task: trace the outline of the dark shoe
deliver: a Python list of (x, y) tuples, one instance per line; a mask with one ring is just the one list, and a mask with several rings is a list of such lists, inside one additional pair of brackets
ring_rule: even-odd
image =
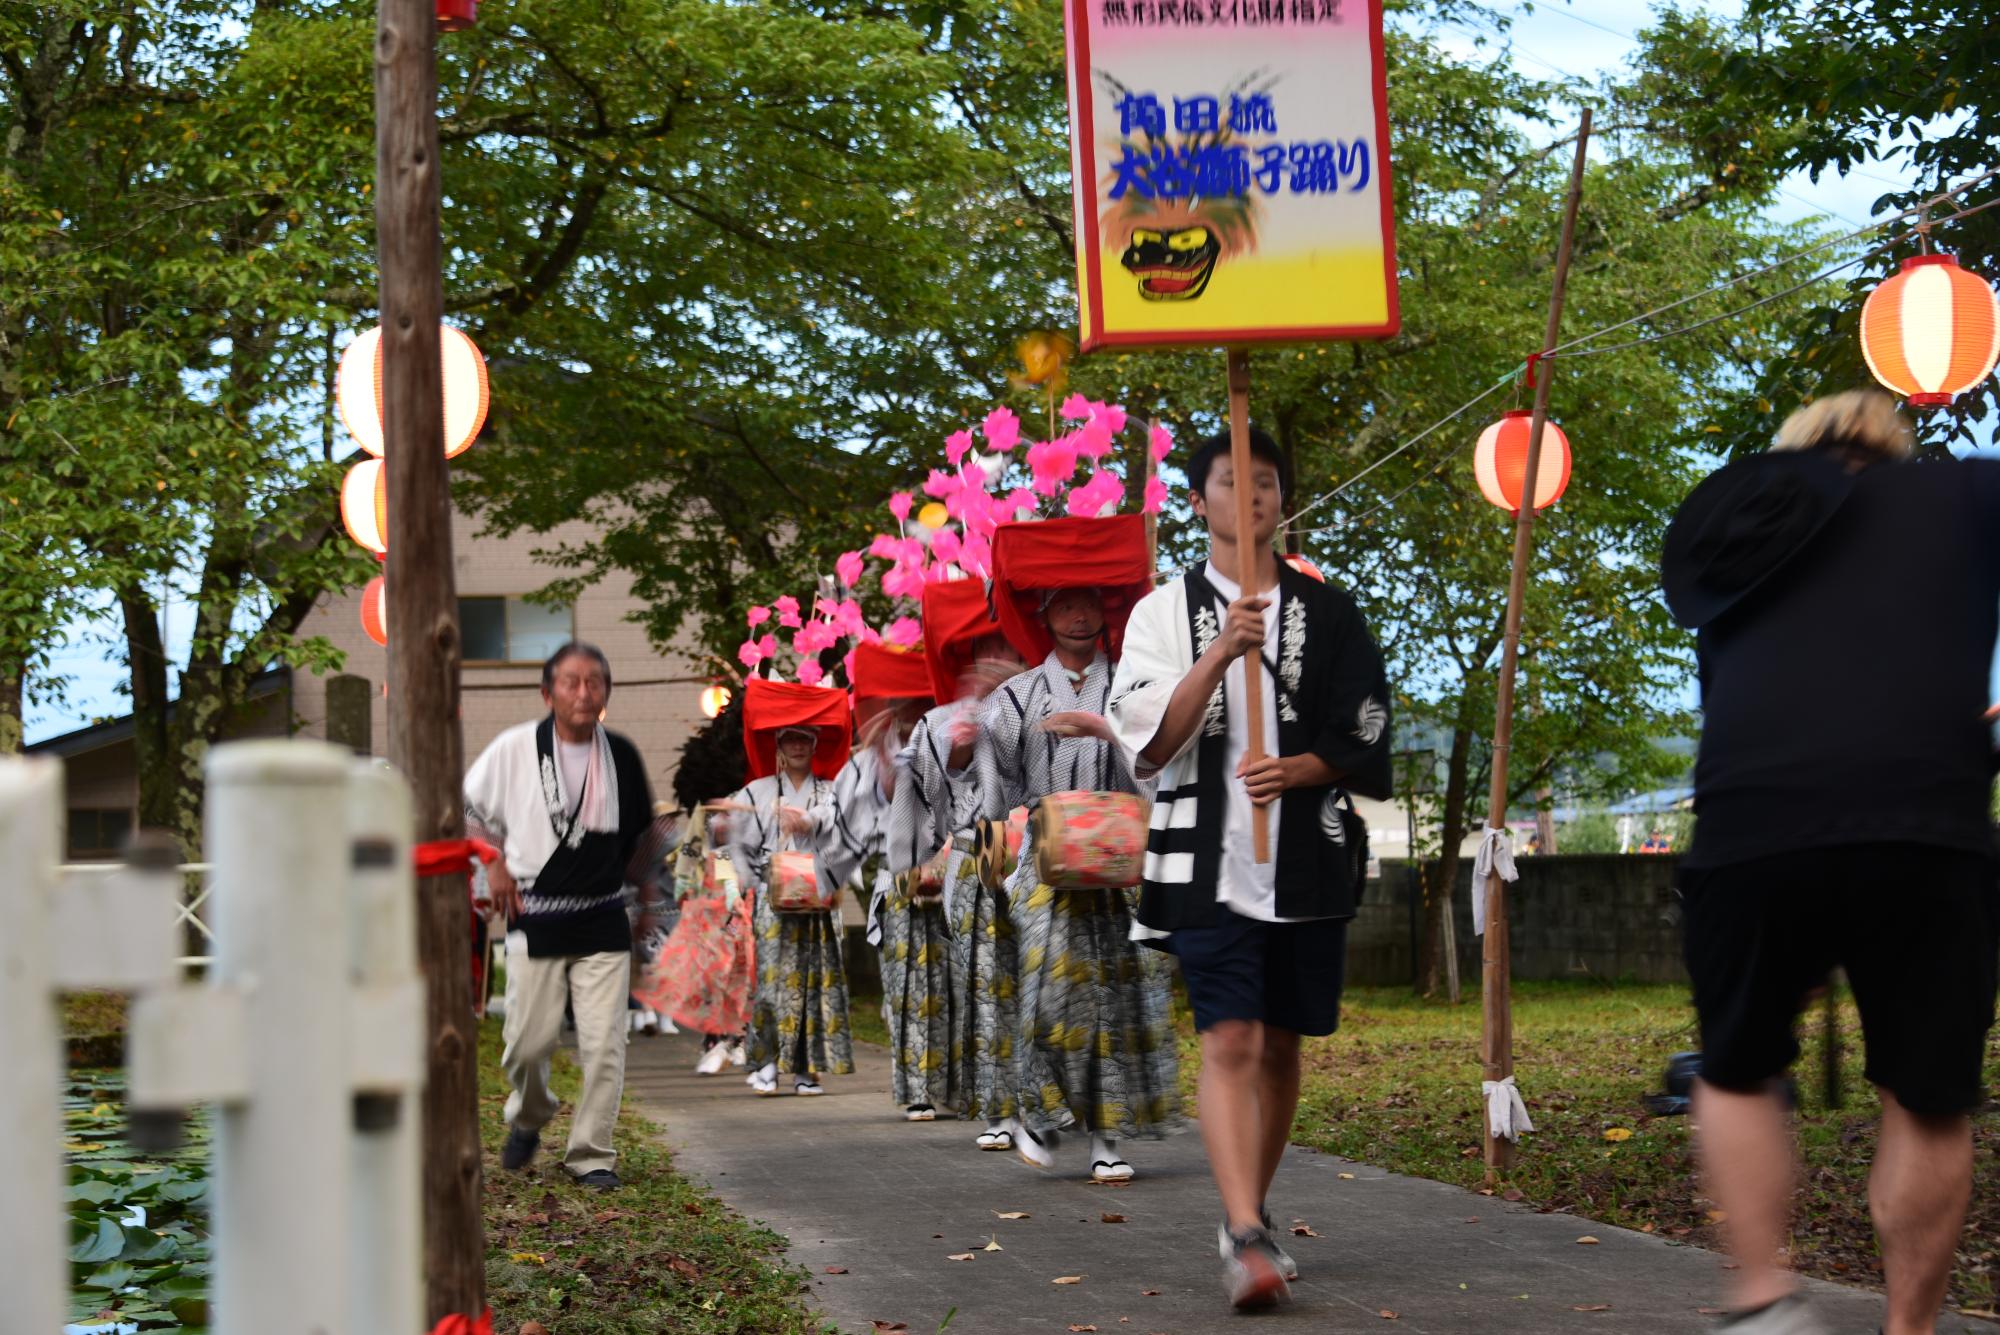
[(509, 1131), (501, 1152), (500, 1161), (501, 1167), (508, 1171), (521, 1171), (531, 1160), (539, 1148), (539, 1132), (514, 1128)]
[(575, 1179), (578, 1185), (599, 1191), (607, 1192), (619, 1189), (622, 1184), (614, 1171), (607, 1169), (599, 1169), (580, 1175)]

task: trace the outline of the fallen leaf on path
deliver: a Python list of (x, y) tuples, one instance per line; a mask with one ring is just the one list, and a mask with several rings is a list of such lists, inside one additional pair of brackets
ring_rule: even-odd
[(1698, 1307), (1696, 1310), (1699, 1315), (1710, 1316), (1728, 1315), (1729, 1309), (1716, 1307)]
[(527, 1320), (520, 1328), (519, 1335), (551, 1335), (547, 1327), (535, 1320)]
[(1336, 1175), (1341, 1180), (1355, 1180), (1355, 1174), (1348, 1172), (1341, 1172)]
[(1141, 1291), (1142, 1296), (1160, 1296), (1160, 1290), (1147, 1289)]
[(546, 1265), (546, 1257), (542, 1254), (530, 1252), (515, 1252), (510, 1254), (510, 1260), (516, 1263), (538, 1265)]
[(876, 1335), (894, 1335), (908, 1330), (906, 1323), (899, 1321), (886, 1321), (877, 1319), (872, 1322), (873, 1330)]
[(1525, 1193), (1516, 1188), (1510, 1188), (1502, 1193), (1502, 1199), (1512, 1202), (1518, 1202), (1525, 1199)]
[(847, 1268), (843, 1266), (831, 1265), (825, 1267), (823, 1273), (830, 1275), (844, 1275), (849, 1273)]
[(1594, 1236), (1586, 1235), (1576, 1239), (1578, 1245), (1599, 1245), (1599, 1239)]
[(1490, 1197), (1496, 1194), (1491, 1188), (1478, 1188), (1478, 1194)]
[(1612, 1127), (1604, 1130), (1602, 1134), (1604, 1141), (1615, 1143), (1626, 1141), (1632, 1138), (1633, 1134), (1632, 1129), (1621, 1127)]
[(604, 1224), (631, 1217), (630, 1212), (614, 1209), (609, 1209), (596, 1213), (593, 1217), (593, 1223)]
[(1644, 1233), (1654, 1233), (1656, 1224), (1650, 1221), (1641, 1226), (1640, 1231)]
[(1084, 1276), (1078, 1275), (1055, 1277), (1051, 1282), (1056, 1285), (1073, 1285), (1081, 1283)]
[(1464, 1222), (1468, 1224), (1475, 1224), (1480, 1221), (1478, 1216), (1473, 1216), (1471, 1217), (1467, 1217)]
[(947, 1255), (947, 1261), (963, 1261), (968, 1262), (974, 1259), (975, 1254), (971, 1252), (964, 1253)]
[(1030, 1212), (1020, 1211), (1000, 1212), (995, 1210), (996, 1217), (1003, 1220), (1019, 1220), (1031, 1218)]
[(1387, 1320), (1394, 1320), (1399, 1319), (1399, 1313), (1393, 1310), (1387, 1308), (1378, 1310), (1378, 1316)]
[(989, 1252), (998, 1252), (1004, 1250), (995, 1237), (989, 1236), (989, 1241), (982, 1250)]
[(1322, 1236), (1303, 1221), (1295, 1221), (1290, 1231), (1294, 1236), (1311, 1237), (1318, 1237)]
[(1591, 1304), (1589, 1305), (1574, 1305), (1571, 1310), (1579, 1312), (1599, 1312), (1611, 1310), (1611, 1304)]
[(1106, 1212), (1101, 1215), (1101, 1222), (1109, 1224), (1123, 1223), (1127, 1221), (1125, 1214)]
[(1731, 1261), (1722, 1262), (1721, 1268), (1725, 1270), (1735, 1270), (1740, 1268), (1740, 1263)]
[(1078, 1324), (1072, 1323), (1067, 1328), (1069, 1332), (1097, 1332), (1099, 1328), (1094, 1324)]

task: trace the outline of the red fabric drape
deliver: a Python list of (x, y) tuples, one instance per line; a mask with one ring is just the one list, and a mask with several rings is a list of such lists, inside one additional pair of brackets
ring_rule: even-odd
[(1146, 553), (1143, 515), (1126, 514), (1100, 518), (1069, 517), (1036, 521), (1017, 521), (1000, 525), (993, 540), (994, 610), (1004, 634), (1031, 666), (1043, 662), (1054, 647), (1039, 610), (1044, 590), (1096, 587), (1102, 595), (1112, 658), (1121, 653), (1124, 628), (1133, 605), (1152, 589), (1152, 574)]
[(924, 651), (919, 648), (900, 649), (886, 644), (861, 643), (855, 648), (854, 695), (857, 702), (873, 699), (906, 698), (930, 698), (934, 693)]
[(952, 701), (959, 694), (961, 678), (972, 663), (972, 646), (981, 638), (1003, 634), (999, 623), (993, 618), (984, 581), (977, 578), (933, 582), (924, 587), (921, 602), (925, 657), (934, 699)]
[(846, 691), (773, 680), (752, 676), (745, 687), (743, 714), (744, 734), (749, 780), (776, 773), (776, 733), (782, 727), (810, 727), (818, 731), (818, 743), (812, 767), (814, 773), (825, 780), (835, 778), (849, 756), (850, 741), (849, 704)]
[(417, 844), (413, 850), (417, 877), (422, 878), (456, 873), (465, 874), (472, 871), (474, 858), (487, 865), (498, 859), (500, 851), (484, 841), (471, 838), (435, 841)]

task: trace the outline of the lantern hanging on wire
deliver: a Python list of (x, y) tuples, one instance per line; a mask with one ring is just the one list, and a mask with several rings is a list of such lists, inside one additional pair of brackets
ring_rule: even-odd
[(385, 593), (385, 577), (378, 575), (370, 580), (363, 590), (360, 611), (360, 620), (365, 633), (376, 644), (386, 647), (387, 639)]
[(386, 555), (387, 507), (386, 475), (382, 459), (372, 458), (359, 461), (350, 468), (343, 482), (341, 496), (341, 515), (348, 534), (355, 542), (378, 556)]
[(471, 28), (476, 22), (478, 0), (435, 0), (436, 30), (441, 33), (453, 33)]
[[(454, 458), (472, 446), (485, 420), (489, 404), (489, 385), (484, 359), (474, 342), (460, 330), (440, 325), (440, 345), (445, 457)], [(383, 454), (382, 391), (382, 367), (381, 328), (374, 327), (355, 338), (343, 354), (336, 376), (336, 399), (345, 425), (358, 444), (370, 454), (379, 457)]]
[[(1485, 499), (1498, 507), (1517, 513), (1522, 503), (1532, 416), (1528, 410), (1511, 410), (1481, 432), (1475, 450), (1475, 475)], [(1537, 512), (1554, 503), (1564, 493), (1571, 473), (1571, 451), (1566, 437), (1554, 421), (1545, 421), (1533, 503)]]
[(705, 717), (713, 719), (719, 716), (728, 706), (732, 698), (729, 688), (717, 684), (708, 686), (702, 693), (700, 699), (700, 707)]
[(1926, 254), (1907, 258), (1899, 271), (1871, 291), (1861, 312), (1861, 350), (1874, 377), (1916, 407), (1946, 406), (1990, 375), (2000, 357), (2000, 304), (1989, 282), (1959, 266), (1950, 255)]

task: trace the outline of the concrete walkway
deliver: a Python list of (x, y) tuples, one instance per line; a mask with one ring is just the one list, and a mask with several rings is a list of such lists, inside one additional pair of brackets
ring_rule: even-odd
[[(1088, 1183), (1085, 1141), (1064, 1142), (1054, 1174), (972, 1146), (976, 1128), (955, 1120), (906, 1125), (889, 1105), (887, 1052), (857, 1043), (857, 1074), (828, 1080), (824, 1098), (754, 1097), (738, 1073), (696, 1078), (693, 1039), (635, 1040), (630, 1051), (626, 1091), (666, 1128), (680, 1169), (707, 1182), (727, 1203), (788, 1237), (792, 1259), (810, 1271), (814, 1298), (843, 1331), (870, 1333), (876, 1321), (906, 1323), (910, 1335), (933, 1335), (951, 1312), (953, 1335), (1024, 1331), (1194, 1335), (1251, 1330), (1330, 1332), (1695, 1332), (1710, 1328), (1725, 1285), (1720, 1256), (1566, 1215), (1547, 1215), (1448, 1186), (1296, 1149), (1286, 1157), (1271, 1199), (1280, 1226), (1301, 1220), (1314, 1235), (1284, 1237), (1303, 1272), (1289, 1307), (1255, 1319), (1230, 1316), (1220, 1293), (1215, 1236), (1218, 1209), (1197, 1133), (1125, 1146), (1139, 1179), (1119, 1188)], [(1877, 1329), (1879, 1297), (1818, 1282), (1811, 1288), (1822, 1315), (1840, 1335)], [(1938, 1329), (1991, 1331), (1993, 1327), (1954, 1317)]]

